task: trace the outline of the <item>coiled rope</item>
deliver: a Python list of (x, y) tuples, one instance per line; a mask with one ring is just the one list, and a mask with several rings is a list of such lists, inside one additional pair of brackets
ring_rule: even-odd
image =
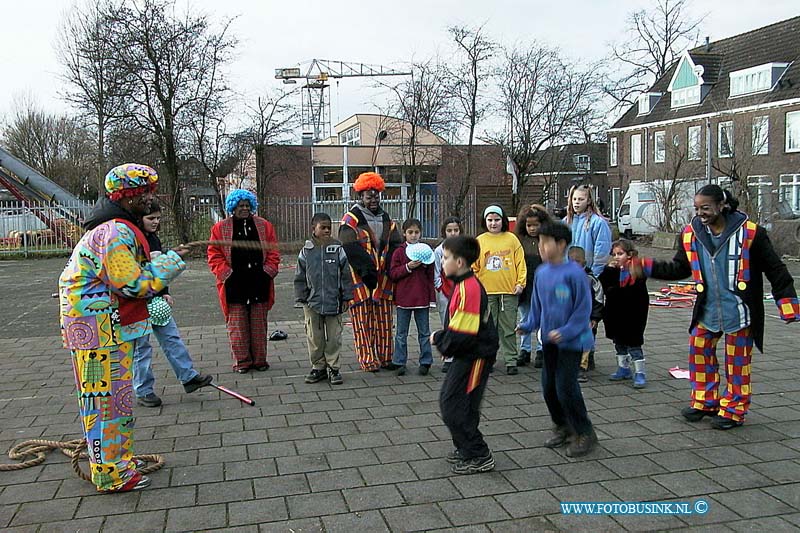
[[(84, 472), (80, 465), (80, 461), (88, 459), (88, 455), (84, 452), (87, 448), (85, 439), (78, 439), (64, 442), (39, 439), (30, 439), (22, 442), (12, 447), (8, 453), (10, 459), (23, 462), (11, 464), (0, 464), (0, 471), (14, 471), (36, 466), (44, 462), (49, 451), (58, 449), (65, 455), (70, 458), (73, 469), (78, 476), (87, 481), (91, 481), (91, 475)], [(144, 475), (158, 470), (164, 466), (164, 457), (156, 454), (134, 456), (133, 460), (137, 463), (137, 470)]]

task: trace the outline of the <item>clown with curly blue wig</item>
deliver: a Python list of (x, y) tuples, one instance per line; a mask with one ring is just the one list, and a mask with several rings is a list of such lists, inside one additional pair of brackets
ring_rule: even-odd
[(260, 247), (243, 247), (212, 245), (208, 247), (208, 265), (215, 276), (220, 304), (225, 317), (235, 372), (246, 373), (252, 369), (265, 372), (270, 366), (267, 360), (267, 328), (268, 312), (274, 304), (274, 279), (278, 272), (280, 258), (275, 230), (270, 222), (256, 215), (258, 203), (255, 193), (244, 189), (235, 189), (228, 194), (225, 201), (226, 211), (230, 216), (214, 225), (211, 231), (210, 240), (219, 242), (252, 241), (264, 245)]
[(394, 294), (394, 282), (388, 277), (392, 255), (401, 243), (401, 236), (396, 224), (380, 206), (381, 194), (385, 188), (384, 180), (378, 173), (367, 172), (359, 175), (353, 186), (360, 200), (343, 216), (339, 236), (351, 267), (354, 290), (354, 298), (350, 308), (354, 332), (356, 353), (361, 367), (364, 371), (375, 372), (383, 368), (391, 368), (393, 349), (392, 319)]

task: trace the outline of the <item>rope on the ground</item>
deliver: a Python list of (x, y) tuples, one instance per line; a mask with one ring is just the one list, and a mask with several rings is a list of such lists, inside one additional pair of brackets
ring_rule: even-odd
[[(12, 447), (8, 453), (10, 459), (23, 462), (12, 464), (0, 464), (0, 471), (15, 471), (39, 465), (44, 462), (49, 451), (57, 449), (70, 458), (73, 469), (78, 476), (87, 481), (91, 481), (91, 475), (84, 472), (80, 465), (80, 461), (89, 457), (85, 454), (86, 442), (84, 438), (65, 442), (40, 439), (31, 439), (20, 443)], [(152, 454), (150, 455), (137, 455), (132, 458), (137, 463), (137, 470), (143, 474), (147, 474), (158, 470), (164, 466), (164, 458), (160, 455)], [(139, 464), (153, 463), (146, 466), (138, 467)]]

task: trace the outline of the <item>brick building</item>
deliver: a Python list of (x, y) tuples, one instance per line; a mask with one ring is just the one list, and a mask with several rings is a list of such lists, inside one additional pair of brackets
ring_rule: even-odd
[(694, 181), (697, 186), (710, 182), (733, 188), (742, 202), (742, 207), (754, 217), (764, 220), (782, 207), (800, 215), (800, 60), (800, 16), (688, 50), (668, 70), (608, 131), (608, 184), (613, 189), (625, 189), (631, 180), (681, 179)]

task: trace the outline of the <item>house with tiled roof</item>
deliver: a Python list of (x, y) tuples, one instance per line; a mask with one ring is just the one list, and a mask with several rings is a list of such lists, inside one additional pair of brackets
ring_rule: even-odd
[(800, 37), (800, 16), (744, 33), (687, 50), (608, 131), (608, 176), (610, 187), (624, 190), (632, 180), (649, 181), (663, 179), (696, 180), (697, 185), (712, 182), (734, 188), (751, 216), (765, 219), (778, 210), (778, 203), (784, 201), (795, 213), (800, 214)]

